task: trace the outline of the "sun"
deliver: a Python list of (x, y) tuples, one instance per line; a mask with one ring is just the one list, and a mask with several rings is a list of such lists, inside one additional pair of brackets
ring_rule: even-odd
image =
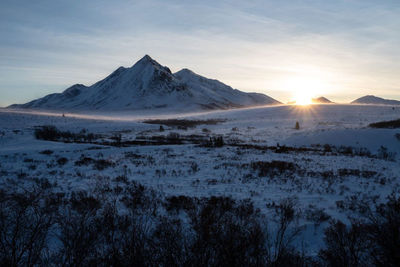
[(295, 97), (294, 101), (296, 105), (300, 105), (304, 106), (312, 104), (312, 97), (310, 96), (305, 95), (302, 95)]
[(300, 105), (304, 106), (312, 104), (312, 99), (316, 97), (320, 92), (321, 88), (323, 88), (323, 83), (315, 77), (304, 77), (299, 76), (291, 78), (287, 81), (288, 85), (288, 88), (291, 93), (291, 103), (296, 105)]

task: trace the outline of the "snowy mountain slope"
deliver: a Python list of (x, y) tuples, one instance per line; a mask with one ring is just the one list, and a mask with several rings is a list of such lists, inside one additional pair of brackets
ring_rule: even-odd
[(247, 93), (234, 89), (218, 81), (205, 78), (186, 69), (172, 74), (169, 68), (161, 65), (147, 55), (129, 68), (120, 67), (107, 77), (89, 87), (78, 84), (71, 87), (61, 93), (48, 95), (42, 98), (20, 105), (12, 105), (11, 108), (31, 108), (61, 110), (137, 110), (158, 108), (181, 109), (221, 109), (272, 104), (279, 104), (279, 102), (263, 94)]
[[(46, 96), (22, 105), (13, 105), (9, 107), (13, 107), (34, 108), (44, 107), (43, 108), (54, 106), (59, 106), (61, 107), (65, 105), (69, 105), (73, 106), (77, 97), (82, 94), (83, 91), (89, 87), (87, 87), (81, 84), (76, 84), (66, 89), (63, 93), (59, 94), (59, 93), (50, 94)], [(51, 103), (51, 105), (48, 104)]]
[(367, 95), (367, 96), (362, 97), (355, 100), (350, 103), (355, 104), (372, 104), (389, 105), (400, 105), (400, 101), (395, 100), (391, 100), (385, 99), (371, 95)]
[(279, 104), (279, 102), (274, 99), (263, 94), (255, 93), (246, 93), (236, 89), (234, 89), (229, 86), (222, 83), (217, 80), (209, 79), (199, 75), (187, 69), (183, 69), (173, 74), (178, 78), (192, 90), (193, 95), (200, 105), (205, 105), (202, 103), (209, 103), (214, 102), (222, 107), (226, 106), (231, 107), (249, 106), (271, 104)]

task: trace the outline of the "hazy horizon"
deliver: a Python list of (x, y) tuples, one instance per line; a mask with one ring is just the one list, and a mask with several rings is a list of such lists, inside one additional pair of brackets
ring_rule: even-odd
[(222, 82), (242, 91), (263, 93), (285, 103), (304, 90), (316, 97), (323, 96), (335, 102), (346, 103), (365, 95), (372, 95), (392, 99), (400, 99), (399, 73), (400, 65), (400, 53), (398, 49), (400, 42), (400, 17), (400, 1), (343, 1), (328, 2), (320, 0), (298, 1), (248, 1), (221, 1), (217, 3), (210, 1), (112, 1), (81, 1), (77, 3), (57, 1), (5, 1), (0, 3), (0, 33), (2, 37), (0, 44), (0, 106), (26, 102), (51, 93), (61, 92), (71, 85), (78, 83), (90, 85), (107, 76), (119, 66), (129, 67), (146, 54), (175, 72), (183, 68), (188, 68), (199, 74)]

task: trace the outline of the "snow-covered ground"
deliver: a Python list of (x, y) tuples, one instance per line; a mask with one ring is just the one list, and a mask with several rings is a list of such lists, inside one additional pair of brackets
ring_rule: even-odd
[[(268, 215), (270, 205), (288, 197), (297, 198), (301, 211), (322, 210), (333, 218), (345, 220), (348, 214), (340, 209), (340, 204), (354, 197), (382, 201), (392, 192), (400, 193), (400, 141), (396, 136), (400, 129), (373, 129), (368, 127), (369, 123), (400, 118), (400, 108), (389, 106), (343, 105), (313, 105), (308, 107), (284, 106), (264, 107), (183, 115), (172, 114), (152, 115), (123, 113), (95, 114), (70, 114), (29, 112), (0, 110), (0, 186), (5, 188), (7, 179), (15, 181), (16, 186), (29, 185), (33, 179), (45, 179), (56, 184), (55, 189), (61, 192), (88, 188), (92, 185), (105, 182), (118, 183), (116, 177), (125, 175), (130, 179), (152, 187), (165, 195), (211, 196), (230, 196), (237, 199), (250, 198), (260, 210)], [(225, 145), (221, 147), (209, 147), (186, 141), (182, 144), (164, 145), (140, 145), (132, 143), (122, 146), (113, 145), (111, 138), (121, 134), (121, 142), (153, 139), (158, 136), (171, 136), (171, 132), (178, 133), (180, 137), (199, 136), (206, 140), (214, 136), (223, 136)], [(35, 126), (53, 125), (62, 131), (80, 132), (84, 128), (86, 132), (103, 135), (96, 143), (71, 143), (37, 140), (34, 135)], [(322, 243), (322, 234), (326, 221), (320, 225), (305, 215), (300, 222), (307, 226), (300, 240), (311, 253), (316, 252)], [(150, 118), (174, 118), (196, 120), (219, 119), (224, 121), (213, 125), (205, 124), (186, 129), (163, 125), (164, 131), (160, 131), (160, 124), (148, 124), (142, 122)], [(293, 163), (294, 168), (285, 170), (271, 168), (271, 172), (262, 173), (255, 163), (274, 161)], [(110, 164), (99, 168), (91, 161), (85, 163), (84, 158), (95, 160), (103, 159)], [(284, 145), (301, 149), (278, 150)], [(297, 121), (301, 129), (294, 129)]]

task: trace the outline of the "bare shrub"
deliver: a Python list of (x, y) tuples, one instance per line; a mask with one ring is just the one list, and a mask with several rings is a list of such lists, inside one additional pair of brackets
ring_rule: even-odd
[(326, 262), (328, 266), (365, 266), (369, 265), (368, 258), (366, 255), (368, 247), (368, 240), (365, 234), (365, 226), (359, 223), (353, 222), (351, 226), (347, 226), (340, 221), (332, 221), (330, 226), (325, 231), (325, 239), (326, 249), (320, 250), (319, 256)]
[(50, 150), (45, 150), (41, 151), (38, 153), (46, 155), (50, 155), (54, 153), (54, 151)]
[(88, 195), (87, 192), (82, 191), (77, 193), (73, 193), (71, 197), (63, 207), (57, 217), (57, 224), (59, 228), (59, 234), (56, 234), (62, 245), (62, 246), (56, 257), (60, 265), (75, 266), (82, 266), (90, 264), (94, 255), (96, 255), (96, 246), (98, 242), (100, 229), (96, 223), (96, 214), (100, 207), (100, 202), (95, 197)]
[(270, 265), (277, 266), (292, 266), (297, 265), (304, 260), (296, 249), (292, 245), (296, 238), (301, 232), (302, 228), (298, 226), (297, 221), (299, 217), (299, 213), (296, 207), (298, 201), (294, 198), (282, 199), (279, 204), (274, 207), (275, 227), (267, 231), (267, 260)]
[(282, 161), (274, 161), (276, 160), (269, 162), (259, 161), (255, 162), (251, 162), (250, 166), (253, 170), (258, 171), (258, 175), (259, 177), (272, 176), (280, 175), (284, 173), (291, 173), (295, 172), (297, 167), (294, 163)]
[(59, 158), (57, 159), (57, 163), (61, 166), (65, 165), (68, 161), (68, 159), (64, 157)]
[(113, 161), (102, 159), (98, 159), (100, 160), (95, 160), (94, 163), (93, 168), (97, 170), (103, 170), (110, 167), (114, 167), (115, 165), (115, 163), (111, 162)]
[(44, 263), (48, 240), (49, 230), (54, 223), (51, 205), (42, 201), (46, 197), (44, 192), (35, 188), (34, 190), (21, 193), (16, 192), (10, 193), (0, 192), (0, 264), (3, 266), (21, 266), (19, 265), (31, 266)]
[(377, 157), (381, 159), (392, 161), (394, 161), (397, 153), (389, 151), (387, 147), (381, 146), (378, 151)]
[(211, 138), (207, 141), (203, 142), (203, 146), (208, 147), (223, 147), (225, 143), (224, 142), (223, 136), (217, 136), (215, 137), (209, 137)]
[(238, 203), (232, 199), (221, 197), (213, 197), (206, 199), (196, 215), (191, 217), (193, 228), (195, 232), (195, 240), (192, 249), (192, 261), (197, 266), (252, 266), (263, 265), (264, 260), (265, 244), (264, 234), (258, 220), (258, 211), (255, 210), (251, 202), (247, 201), (242, 201)]
[(398, 266), (400, 259), (400, 197), (396, 197), (395, 195), (390, 195), (387, 202), (388, 203), (377, 205), (375, 211), (367, 214), (367, 235), (372, 245), (371, 254), (373, 258), (373, 263), (378, 266)]

